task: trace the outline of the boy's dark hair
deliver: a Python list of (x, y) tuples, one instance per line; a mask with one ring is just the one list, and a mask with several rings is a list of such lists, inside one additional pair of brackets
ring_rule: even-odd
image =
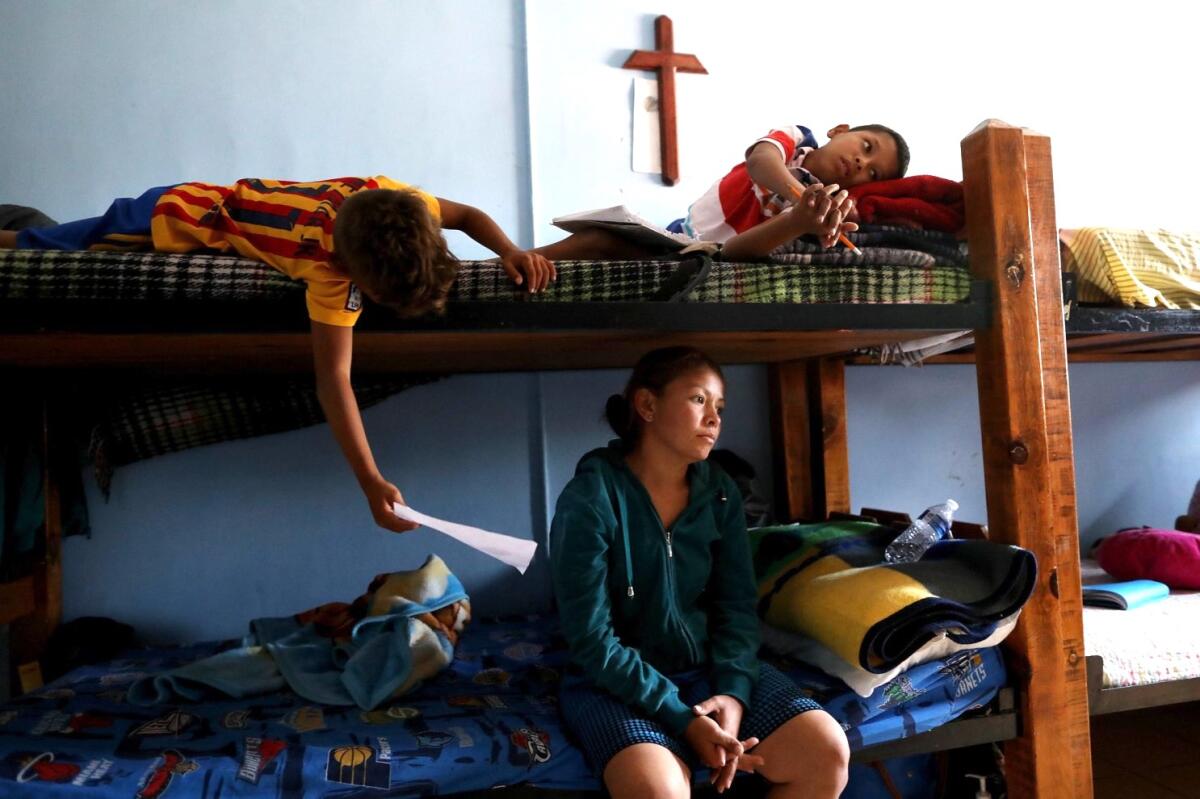
[(337, 261), (349, 274), (352, 280), (371, 297), (402, 316), (417, 316), (430, 311), (442, 311), (460, 263), (450, 252), (439, 227), (433, 218), (424, 200), (417, 193), (401, 190), (373, 189), (355, 192), (340, 205), (334, 224), (334, 254)]
[(905, 177), (910, 161), (910, 152), (906, 141), (898, 132), (884, 125), (878, 124), (868, 124), (851, 128), (850, 131), (870, 131), (890, 135), (895, 143), (897, 151), (898, 178)]
[(636, 445), (641, 432), (641, 419), (632, 407), (634, 397), (638, 389), (645, 388), (660, 397), (666, 386), (678, 377), (698, 369), (709, 369), (724, 383), (724, 377), (720, 366), (709, 356), (696, 348), (685, 346), (675, 346), (656, 349), (645, 354), (637, 362), (622, 394), (613, 394), (608, 398), (605, 409), (605, 417), (613, 431), (620, 437), (627, 452)]

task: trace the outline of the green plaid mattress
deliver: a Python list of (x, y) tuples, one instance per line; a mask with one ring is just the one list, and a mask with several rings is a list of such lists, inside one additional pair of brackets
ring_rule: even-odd
[(0, 250), (0, 300), (46, 301), (167, 300), (255, 301), (303, 294), (303, 286), (268, 265), (238, 257), (192, 254), (168, 254), (142, 252)]
[[(924, 231), (886, 226), (867, 226), (849, 237), (863, 251), (861, 256), (841, 248), (826, 250), (800, 239), (774, 252), (769, 263), (712, 262), (708, 276), (692, 291), (679, 299), (696, 302), (759, 303), (950, 303), (964, 301), (969, 295), (971, 278), (964, 247), (951, 236), (935, 231)], [(631, 261), (567, 261), (557, 263), (558, 280), (539, 295), (528, 296), (512, 284), (498, 264), (477, 261), (464, 268), (451, 295), (451, 301), (506, 301), (523, 299), (536, 302), (593, 302), (665, 299), (663, 288), (688, 259)]]
[[(952, 265), (932, 264), (922, 267), (852, 263), (835, 265), (803, 263), (797, 255), (796, 260), (771, 263), (713, 263), (708, 277), (683, 299), (693, 302), (732, 303), (954, 303), (967, 299), (972, 278), (967, 270)], [(610, 302), (654, 299), (662, 285), (680, 268), (681, 260), (659, 261), (587, 262), (563, 262), (556, 264), (559, 278), (544, 291), (530, 297), (514, 286), (499, 266), (480, 261), (461, 271), (450, 301)]]
[[(304, 286), (267, 265), (247, 260), (220, 256), (95, 252), (28, 251), (0, 251), (0, 301), (176, 301), (219, 300), (260, 304), (295, 301), (298, 309)], [(713, 263), (708, 279), (683, 299), (695, 302), (769, 303), (953, 303), (968, 297), (971, 277), (965, 268), (933, 261), (921, 265), (872, 264), (847, 252), (839, 263), (813, 263), (804, 256), (781, 256), (773, 263)], [(681, 265), (682, 260), (647, 260), (643, 261), (566, 261), (556, 264), (558, 280), (536, 296), (514, 286), (499, 264), (464, 261), (449, 301), (503, 302), (508, 301), (561, 302), (639, 301), (652, 299)]]
[[(802, 242), (777, 252), (769, 263), (746, 264), (714, 262), (705, 281), (681, 299), (698, 302), (768, 303), (948, 303), (964, 300), (969, 295), (970, 275), (954, 240), (931, 239), (919, 232), (876, 229), (852, 237), (863, 250), (862, 257), (841, 249), (826, 251)], [(273, 304), (299, 298), (304, 286), (261, 263), (224, 255), (10, 250), (0, 252), (0, 301), (182, 301), (217, 301)], [(662, 289), (687, 259), (628, 261), (569, 261), (557, 263), (558, 280), (542, 293), (531, 296), (513, 285), (498, 263), (465, 261), (451, 293), (451, 302), (594, 302), (662, 299)]]

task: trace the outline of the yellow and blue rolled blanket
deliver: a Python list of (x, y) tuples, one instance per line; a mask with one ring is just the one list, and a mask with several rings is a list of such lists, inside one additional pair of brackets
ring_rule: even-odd
[(978, 643), (990, 637), (998, 627), (1018, 613), (1036, 585), (1036, 560), (1032, 553), (1022, 548), (984, 541), (946, 540), (933, 545), (917, 563), (884, 564), (882, 552), (898, 531), (871, 522), (839, 521), (826, 523), (762, 527), (750, 531), (758, 589), (758, 614), (768, 625), (810, 637), (848, 663), (873, 673), (884, 673), (899, 665), (936, 636), (943, 635), (960, 644)]

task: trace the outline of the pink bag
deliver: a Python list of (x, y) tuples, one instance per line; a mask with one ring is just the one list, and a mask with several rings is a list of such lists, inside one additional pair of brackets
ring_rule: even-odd
[(1165, 583), (1173, 589), (1200, 590), (1200, 535), (1181, 531), (1144, 527), (1124, 529), (1101, 541), (1096, 551), (1096, 559), (1103, 569), (1120, 580), (1153, 579)]

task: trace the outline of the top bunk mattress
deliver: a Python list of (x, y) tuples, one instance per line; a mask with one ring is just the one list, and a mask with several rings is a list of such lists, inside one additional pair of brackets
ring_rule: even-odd
[[(465, 260), (450, 297), (450, 315), (458, 305), (481, 303), (542, 304), (681, 300), (694, 303), (732, 303), (943, 304), (964, 302), (971, 296), (972, 282), (964, 252), (957, 242), (939, 233), (880, 227), (854, 234), (862, 256), (840, 249), (824, 251), (802, 242), (763, 263), (744, 264), (714, 261), (703, 255), (633, 261), (560, 261), (557, 281), (534, 296), (514, 286), (496, 262)], [(124, 311), (178, 321), (192, 311), (207, 318), (236, 309), (284, 329), (306, 328), (302, 285), (263, 263), (223, 255), (128, 252), (9, 250), (0, 252), (0, 329), (26, 329), (42, 326), (70, 329), (97, 317), (118, 328)], [(376, 307), (363, 317), (367, 327), (394, 326), (387, 312)]]

